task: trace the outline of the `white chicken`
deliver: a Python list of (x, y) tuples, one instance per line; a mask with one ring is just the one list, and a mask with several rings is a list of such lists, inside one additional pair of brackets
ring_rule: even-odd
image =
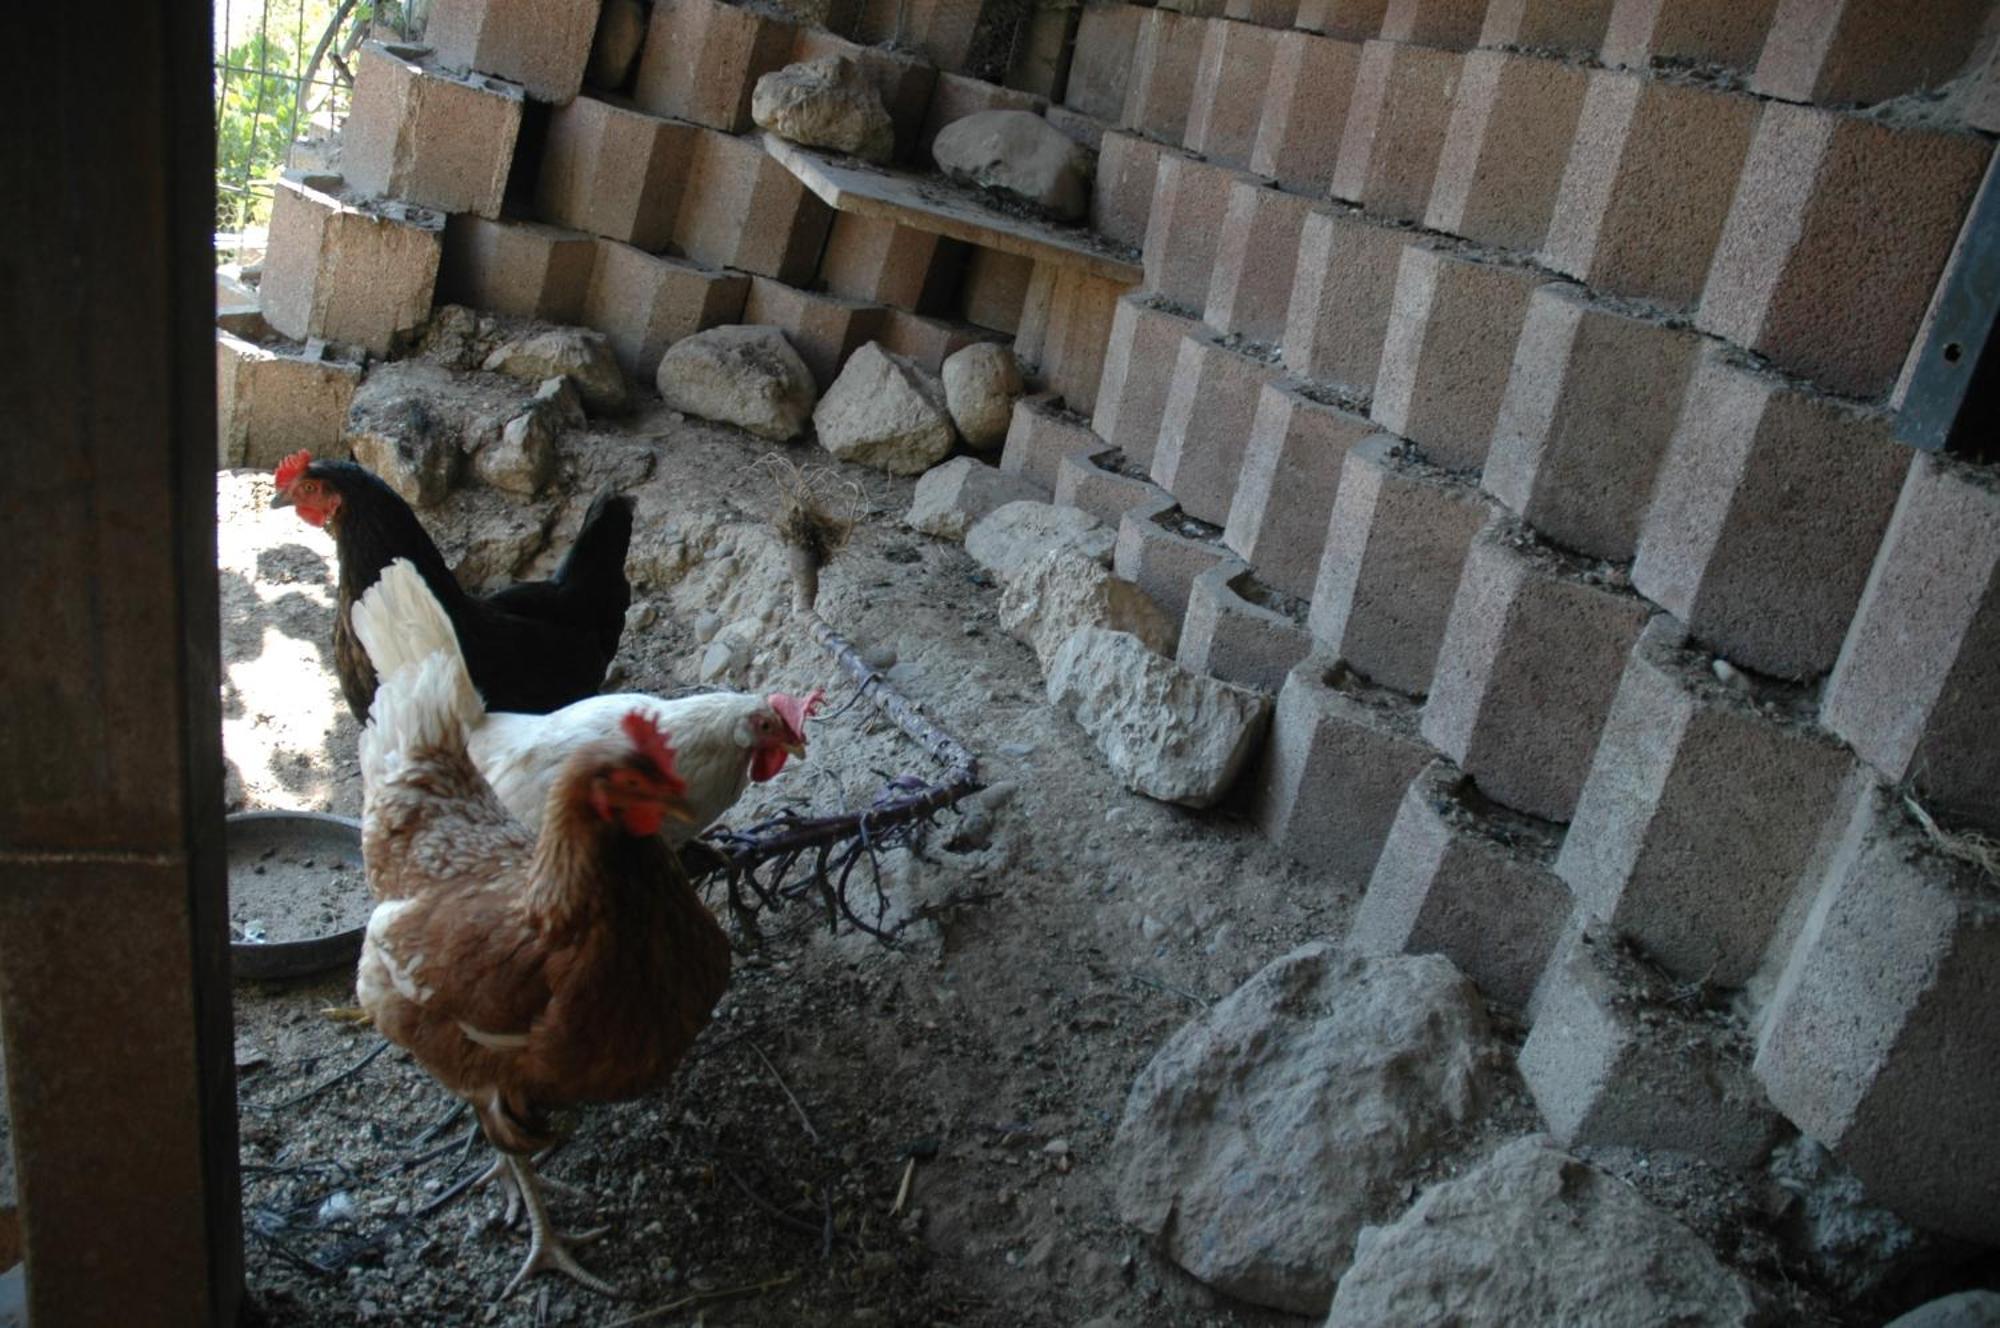
[[(739, 692), (706, 693), (671, 700), (640, 693), (607, 694), (587, 698), (546, 714), (488, 713), (467, 731), (467, 748), (476, 766), (511, 814), (532, 833), (538, 832), (549, 793), (568, 759), (581, 748), (616, 737), (625, 718), (636, 711), (673, 736), (678, 773), (688, 785), (683, 801), (691, 820), (666, 824), (661, 833), (678, 847), (718, 820), (740, 799), (751, 781), (766, 782), (781, 772), (789, 759), (806, 754), (805, 724), (823, 702), (823, 688), (801, 697), (777, 691), (763, 697)], [(456, 644), (441, 638), (438, 615), (380, 612), (371, 651), (379, 674), (386, 676)]]

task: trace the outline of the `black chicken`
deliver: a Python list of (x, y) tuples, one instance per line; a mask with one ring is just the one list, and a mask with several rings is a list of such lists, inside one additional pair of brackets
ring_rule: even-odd
[(378, 477), (352, 461), (315, 460), (303, 450), (277, 466), (275, 506), (293, 506), (307, 523), (326, 529), (335, 541), (339, 565), (338, 607), (334, 633), (335, 662), (345, 699), (357, 720), (365, 723), (377, 684), (375, 669), (351, 628), (351, 608), (394, 559), (409, 558), (451, 619), (473, 681), (491, 712), (546, 713), (597, 693), (618, 646), (631, 596), (624, 565), (632, 528), (632, 499), (607, 492), (593, 501), (572, 548), (549, 580), (514, 584), (477, 597), (462, 589), (408, 504)]

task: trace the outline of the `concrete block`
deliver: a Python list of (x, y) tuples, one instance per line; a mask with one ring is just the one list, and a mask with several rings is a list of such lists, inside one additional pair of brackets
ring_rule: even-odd
[(1477, 45), (1482, 47), (1595, 55), (1602, 45), (1614, 0), (1489, 0)]
[(1134, 465), (1151, 472), (1181, 341), (1200, 327), (1198, 321), (1133, 293), (1120, 299), (1115, 309), (1091, 422), (1097, 436), (1123, 454)]
[(1254, 176), (1181, 154), (1161, 154), (1144, 244), (1144, 285), (1149, 292), (1190, 310), (1199, 310), (1206, 301), (1232, 187), (1239, 181), (1257, 182)]
[(605, 0), (598, 8), (598, 18), (589, 56), (583, 72), (583, 83), (599, 91), (617, 93), (623, 91), (630, 82), (645, 37), (648, 14), (640, 0)]
[(653, 384), (660, 358), (673, 343), (703, 329), (741, 321), (751, 278), (681, 260), (659, 256), (613, 241), (601, 240), (582, 312), (582, 322), (605, 333), (621, 366), (640, 384)]
[(1571, 910), (1570, 893), (1551, 869), (1563, 833), (1557, 825), (1507, 810), (1481, 795), (1468, 777), (1447, 761), (1433, 760), (1414, 777), (1402, 799), (1349, 930), (1347, 944), (1364, 955), (1442, 954), (1474, 981), (1488, 998), (1518, 1010), (1525, 1007), (1550, 959)]
[[(938, 95), (939, 71), (919, 57), (893, 49), (862, 45), (816, 27), (798, 28), (787, 62), (797, 62), (842, 55), (857, 64), (880, 97), (894, 128), (896, 159), (930, 167), (928, 118)], [(969, 88), (987, 88), (994, 94), (992, 107), (974, 106), (970, 109), (1013, 108), (1020, 101), (1022, 109), (1039, 111), (1046, 101), (953, 74), (954, 86), (945, 93), (946, 102), (937, 109), (947, 114), (952, 101), (962, 102)]]
[(1132, 289), (1129, 285), (1066, 267), (1055, 269), (1054, 288), (1037, 362), (1048, 387), (1061, 395), (1072, 410), (1089, 411), (1094, 409), (1119, 300)]
[(1270, 28), (1218, 18), (1206, 24), (1184, 139), (1185, 147), (1220, 163), (1240, 168), (1248, 165), (1257, 136), (1278, 34)]
[(1049, 102), (1043, 96), (955, 73), (938, 71), (912, 158), (920, 164), (929, 164), (931, 144), (941, 129), (959, 119), (988, 110), (1025, 110), (1035, 114), (1045, 114)]
[(1100, 153), (1103, 136), (1111, 130), (1111, 125), (1062, 106), (1049, 106), (1043, 114), (1049, 124), (1092, 154)]
[(1088, 456), (1105, 451), (1104, 441), (1093, 432), (1087, 419), (1064, 408), (1052, 394), (1019, 397), (1015, 402), (999, 465), (1002, 471), (1018, 475), (1044, 492), (1054, 492), (1062, 461), (1069, 456)]
[(1759, 103), (1742, 95), (1611, 70), (1593, 71), (1542, 254), (1548, 265), (1603, 292), (1640, 297), (1674, 308), (1691, 306), (1698, 297), (1723, 228), (1756, 121)]
[[(1893, 385), (1992, 153), (1990, 144), (1976, 135), (1905, 128), (1807, 107), (1773, 105), (1762, 114), (1702, 296), (1697, 325), (1837, 392), (1874, 398)], [(1877, 244), (1879, 217), (1896, 217), (1896, 243)]]
[(1368, 418), (1294, 380), (1274, 380), (1262, 386), (1224, 532), (1224, 543), (1256, 568), (1258, 578), (1280, 592), (1304, 600), (1312, 598), (1342, 466), (1349, 450), (1375, 431)]
[(338, 177), (286, 177), (276, 179), (260, 295), (264, 319), (276, 332), (296, 342), (317, 339), (352, 345), (382, 356), (429, 318), (441, 254), (445, 218), (437, 212), (392, 202), (364, 203), (348, 199), (319, 186), (338, 187)]
[(877, 340), (885, 310), (880, 306), (831, 295), (808, 292), (761, 276), (751, 278), (742, 320), (746, 323), (779, 327), (809, 368), (821, 392), (825, 392), (850, 354), (866, 343)]
[(1511, 517), (1492, 519), (1473, 540), (1444, 634), (1422, 724), (1423, 736), (1471, 775), (1485, 794), (1513, 809), (1554, 821), (1570, 820), (1629, 652), (1651, 614), (1651, 607), (1623, 586), (1619, 575), (1541, 542)]
[(1310, 212), (1303, 223), (1282, 350), (1283, 364), (1292, 375), (1365, 399), (1375, 388), (1404, 246), (1416, 237), (1408, 227), (1376, 221), (1355, 210), (1337, 206)]
[(1822, 720), (1889, 780), (1914, 782), (1927, 803), (1952, 820), (2000, 835), (2000, 712), (2000, 496), (1988, 469), (1920, 453), (1913, 459), (1885, 538), (1826, 690)]
[(914, 312), (939, 312), (948, 304), (965, 256), (960, 245), (926, 231), (852, 213), (836, 213), (831, 219), (825, 247), (819, 263), (819, 278), (831, 293), (854, 300), (893, 305)]
[(992, 47), (1006, 41), (1012, 56), (1002, 69), (996, 58), (974, 72), (1050, 100), (1058, 98), (1066, 85), (1080, 13), (1078, 7), (1067, 5), (1039, 5), (1029, 11), (1025, 23), (1015, 26), (1017, 11), (995, 4), (987, 11), (993, 18), (986, 31)]
[(580, 232), (525, 221), (493, 220), (468, 213), (450, 217), (446, 227), (437, 289), (440, 302), (455, 303), (512, 316), (566, 324), (581, 323), (599, 242), (595, 237)]
[(1231, 185), (1204, 308), (1204, 322), (1214, 329), (1262, 345), (1275, 346), (1284, 339), (1294, 281), (1294, 261), (1312, 201), (1248, 178), (1240, 178)]
[(1584, 290), (1564, 283), (1549, 283), (1532, 294), (1482, 476), (1482, 487), (1555, 543), (1616, 562), (1631, 560), (1660, 464), (1676, 426), (1701, 341), (1693, 333), (1629, 306), (1592, 300)]
[(1729, 70), (1748, 71), (1754, 67), (1769, 31), (1779, 0), (1614, 0), (1599, 55), (1604, 64), (1643, 72), (1657, 66), (1717, 64)]
[(931, 373), (941, 373), (943, 361), (958, 350), (977, 342), (997, 339), (994, 333), (989, 330), (950, 320), (923, 316), (892, 307), (884, 310), (878, 337), (885, 350), (912, 360)]
[(1173, 152), (1152, 140), (1125, 132), (1107, 131), (1100, 140), (1098, 161), (1090, 201), (1090, 225), (1094, 231), (1120, 243), (1137, 246), (1145, 241), (1162, 154)]
[(1960, 73), (1979, 38), (1992, 6), (1985, 0), (1936, 0), (1916, 6), (1870, 4), (1860, 0), (1779, 0), (1751, 81), (1754, 92), (1788, 101), (1833, 104), (1870, 104), (1941, 85)]
[(1385, 41), (1455, 50), (1468, 50), (1479, 40), (1487, 0), (1387, 0), (1379, 37)]
[(1033, 259), (981, 247), (972, 247), (965, 256), (962, 279), (958, 295), (958, 313), (965, 321), (1005, 334), (1014, 334), (1020, 327), (1026, 297), (1035, 266)]
[(1313, 591), (1309, 623), (1314, 637), (1371, 682), (1417, 697), (1430, 691), (1437, 659), (1471, 542), (1489, 516), (1489, 506), (1470, 482), (1427, 465), (1402, 441), (1379, 433), (1352, 446), (1344, 458)]
[(1120, 519), (1112, 564), (1116, 575), (1140, 586), (1177, 624), (1185, 613), (1196, 577), (1234, 556), (1220, 543), (1220, 529), (1186, 515), (1168, 493), (1129, 509)]
[(1358, 42), (1380, 36), (1388, 0), (1301, 0), (1294, 27), (1319, 34)]
[(499, 216), (525, 102), (520, 88), (493, 77), (445, 72), (377, 42), (367, 42), (357, 57), (353, 101), (343, 134), (341, 164), (348, 185), (363, 194), (451, 212)]
[(766, 12), (721, 0), (656, 0), (634, 80), (633, 98), (639, 108), (654, 115), (669, 116), (729, 134), (752, 130), (751, 99), (757, 79), (790, 63), (798, 31), (793, 25)]
[(590, 55), (599, 17), (599, 0), (435, 0), (424, 28), (424, 40), (434, 48), (441, 66), (496, 76), (522, 86), (535, 100), (565, 104), (577, 95)]
[(536, 212), (541, 219), (655, 251), (666, 248), (672, 239), (684, 181), (692, 163), (696, 130), (689, 125), (644, 114), (595, 98), (581, 97), (551, 113), (536, 190)]
[(1687, 1153), (1724, 1169), (1749, 1171), (1761, 1165), (1784, 1125), (1749, 1069), (1747, 1036), (1721, 1011), (1707, 1011), (1609, 930), (1588, 926), (1557, 956), (1539, 992), (1533, 1027), (1518, 1059), (1519, 1069), (1552, 1135), (1566, 1147), (1601, 1145)]
[(1637, 942), (1651, 958), (1680, 979), (1739, 988), (1755, 974), (1853, 761), (1843, 746), (1814, 723), (1814, 697), (1804, 689), (1735, 675), (1736, 685), (1720, 680), (1709, 652), (1690, 647), (1681, 625), (1662, 614), (1645, 630), (1629, 658), (1556, 867), (1583, 907)]
[(1138, 21), (1120, 126), (1165, 142), (1182, 143), (1187, 127), (1191, 97), (1206, 27), (1204, 19), (1184, 16), (1161, 7), (1144, 11)]
[(302, 447), (320, 455), (340, 455), (349, 406), (363, 374), (360, 363), (332, 361), (283, 347), (261, 345), (219, 329), (216, 334), (218, 453), (219, 466), (267, 469)]
[(1422, 220), (1431, 193), (1461, 73), (1462, 57), (1455, 53), (1385, 41), (1368, 41), (1363, 48), (1331, 182), (1331, 196), (1363, 206), (1371, 215), (1414, 222)]
[(1150, 469), (1153, 480), (1174, 495), (1188, 515), (1218, 526), (1227, 521), (1262, 388), (1282, 375), (1275, 361), (1233, 348), (1205, 329), (1188, 333), (1182, 339)]
[(1424, 219), (1425, 226), (1505, 249), (1531, 253), (1542, 245), (1566, 165), (1589, 81), (1588, 72), (1575, 64), (1485, 49), (1464, 56), (1461, 80)]
[(1656, 481), (1655, 495), (1643, 524), (1631, 577), (1636, 588), (1686, 623), (1695, 637), (1740, 665), (1781, 677), (1808, 678), (1832, 667), (1889, 520), (1909, 457), (1890, 439), (1890, 417), (1758, 370), (1722, 346), (1709, 345), (1698, 360), (1682, 415)]
[(1991, 872), (1945, 850), (1950, 847), (1917, 821), (1898, 792), (1880, 787), (1857, 800), (1770, 1005), (1760, 1034), (1754, 1068), (1771, 1099), (1803, 1132), (1828, 1146), (1861, 1180), (1869, 1197), (1921, 1227), (1988, 1246), (2000, 1240), (2000, 1153), (1991, 1147), (1994, 1112), (2000, 1105), (2000, 1063), (1982, 1053), (2000, 1016), (2000, 919)]
[(1075, 507), (1092, 515), (1113, 528), (1129, 508), (1160, 498), (1164, 492), (1113, 448), (1094, 452), (1075, 450), (1061, 452), (1056, 461), (1053, 500), (1059, 506)]
[(1515, 347), (1533, 292), (1547, 280), (1538, 269), (1504, 264), (1417, 243), (1404, 248), (1369, 413), (1384, 428), (1418, 443), (1429, 461), (1450, 470), (1477, 470), (1484, 464), (1512, 369)]
[(860, 7), (860, 20), (852, 35), (862, 42), (896, 45), (920, 55), (937, 68), (997, 78), (1006, 67), (1007, 51), (991, 49), (996, 36), (1003, 41), (1012, 31), (1005, 20), (1016, 11), (1001, 12), (993, 0), (868, 0)]
[(698, 129), (682, 207), (674, 229), (674, 239), (688, 257), (716, 266), (732, 267), (802, 287), (810, 282), (831, 224), (832, 211), (759, 146), (758, 140)]
[(1176, 657), (1181, 666), (1205, 675), (1266, 692), (1278, 693), (1291, 669), (1312, 650), (1312, 640), (1305, 625), (1306, 603), (1262, 584), (1247, 565), (1228, 558), (1198, 576), (1191, 587)]
[(1098, 121), (1116, 124), (1121, 120), (1141, 22), (1147, 11), (1138, 5), (1120, 3), (1086, 4), (1079, 18), (1070, 68), (1062, 101), (1064, 106)]
[(1224, 14), (1226, 18), (1280, 30), (1290, 29), (1296, 21), (1300, 0), (1226, 0)]
[(1254, 794), (1255, 815), (1264, 836), (1288, 855), (1356, 891), (1368, 882), (1410, 781), (1435, 755), (1418, 734), (1418, 706), (1397, 692), (1371, 686), (1332, 656), (1315, 652), (1292, 669), (1279, 693)]
[(1254, 144), (1248, 162), (1251, 172), (1274, 180), (1288, 190), (1317, 197), (1325, 196), (1330, 186), (1361, 55), (1361, 44), (1297, 30), (1278, 34)]

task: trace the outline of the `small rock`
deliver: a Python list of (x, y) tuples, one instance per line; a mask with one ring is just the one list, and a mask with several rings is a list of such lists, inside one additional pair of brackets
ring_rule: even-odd
[(706, 644), (714, 638), (723, 625), (719, 614), (705, 610), (697, 614), (692, 624), (693, 635), (698, 643)]
[(972, 801), (989, 810), (997, 810), (1012, 801), (1018, 792), (1018, 784), (1012, 780), (995, 781), (973, 796)]
[(739, 325), (711, 328), (675, 342), (663, 356), (656, 375), (657, 390), (668, 405), (704, 419), (733, 424), (758, 437), (784, 442), (800, 435), (813, 412), (818, 393), (810, 371), (779, 328), (757, 325)]
[(1712, 661), (1712, 670), (1716, 678), (1725, 685), (1741, 690), (1749, 691), (1750, 685), (1749, 680), (1736, 668), (1725, 659), (1718, 657)]
[(822, 446), (836, 457), (902, 475), (921, 475), (950, 452), (955, 437), (940, 382), (910, 360), (887, 352), (871, 341), (854, 353), (811, 415)]
[(448, 495), (457, 476), (461, 454), (454, 440), (440, 431), (420, 427), (391, 431), (365, 427), (356, 428), (351, 420), (346, 442), (355, 461), (373, 472), (415, 508), (439, 504)]
[(948, 124), (936, 137), (931, 151), (938, 166), (950, 177), (1013, 196), (1065, 220), (1078, 220), (1087, 212), (1092, 171), (1088, 153), (1038, 114), (1020, 110), (981, 111)]
[(1117, 532), (1082, 510), (1034, 500), (1006, 503), (975, 523), (965, 534), (965, 549), (972, 559), (1002, 583), (1012, 578), (1031, 562), (1056, 547), (1068, 545), (1109, 567)]
[(646, 34), (647, 15), (639, 0), (605, 0), (600, 10), (585, 78), (592, 87), (614, 91), (623, 87), (642, 46)]
[(1000, 507), (1013, 502), (1039, 499), (1039, 489), (1017, 475), (1005, 472), (970, 457), (959, 457), (926, 471), (918, 481), (904, 523), (915, 529), (944, 539), (963, 540), (971, 525)]
[(835, 150), (880, 163), (887, 163), (894, 151), (894, 125), (878, 93), (859, 64), (846, 56), (830, 55), (792, 64), (758, 78), (752, 94), (752, 120), (759, 126), (795, 143)]
[(643, 630), (651, 627), (658, 617), (658, 608), (652, 601), (640, 601), (629, 606), (626, 616), (626, 631)]
[(1014, 758), (1024, 758), (1033, 754), (1036, 750), (1036, 745), (1016, 742), (1001, 743), (998, 749), (1001, 754)]
[(948, 410), (954, 423), (968, 446), (981, 452), (996, 450), (1004, 443), (1009, 429), (1014, 401), (1024, 390), (1022, 375), (1011, 347), (991, 342), (975, 342), (950, 355), (941, 366)]
[(594, 414), (608, 414), (622, 411), (630, 400), (626, 381), (605, 334), (588, 328), (558, 327), (539, 330), (501, 343), (486, 357), (484, 369), (537, 383), (554, 376), (566, 376), (574, 383), (585, 407)]
[(1045, 669), (1070, 635), (1083, 626), (1133, 634), (1149, 649), (1166, 656), (1172, 654), (1177, 630), (1175, 622), (1135, 584), (1115, 577), (1106, 567), (1073, 547), (1058, 547), (1035, 559), (1006, 581), (999, 609), (1000, 627), (1033, 649)]
[(556, 430), (550, 425), (548, 414), (539, 409), (531, 409), (507, 422), (498, 439), (479, 450), (473, 457), (473, 471), (484, 484), (509, 492), (530, 496), (540, 492), (554, 472), (556, 460)]
[(894, 668), (898, 661), (898, 653), (894, 646), (884, 643), (878, 643), (867, 646), (860, 651), (860, 658), (869, 668), (884, 673)]

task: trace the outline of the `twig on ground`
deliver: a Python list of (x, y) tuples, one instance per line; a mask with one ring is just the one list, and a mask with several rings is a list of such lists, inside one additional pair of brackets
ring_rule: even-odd
[(810, 1223), (787, 1213), (770, 1200), (758, 1192), (732, 1168), (724, 1165), (720, 1168), (745, 1196), (769, 1217), (790, 1229), (808, 1236), (817, 1236), (821, 1233)]
[(286, 1111), (306, 1103), (331, 1088), (359, 1073), (387, 1050), (391, 1044), (385, 1039), (381, 1039), (376, 1046), (356, 1062), (297, 1095), (271, 1106), (262, 1106), (255, 1104), (245, 1104), (248, 1109), (270, 1114)]
[(759, 1294), (786, 1286), (797, 1279), (798, 1274), (794, 1271), (756, 1283), (690, 1294), (643, 1312), (613, 1321), (605, 1328), (624, 1328), (656, 1319), (693, 1306)]
[(751, 1048), (769, 1071), (797, 1114), (808, 1138), (816, 1145), (821, 1145), (822, 1141), (807, 1112), (770, 1059), (755, 1042), (751, 1042)]
[(1213, 1000), (1188, 989), (1147, 974), (1135, 971), (1128, 974), (1129, 980), (1140, 985), (1185, 999), (1202, 1010), (1207, 1010), (1213, 1004)]

